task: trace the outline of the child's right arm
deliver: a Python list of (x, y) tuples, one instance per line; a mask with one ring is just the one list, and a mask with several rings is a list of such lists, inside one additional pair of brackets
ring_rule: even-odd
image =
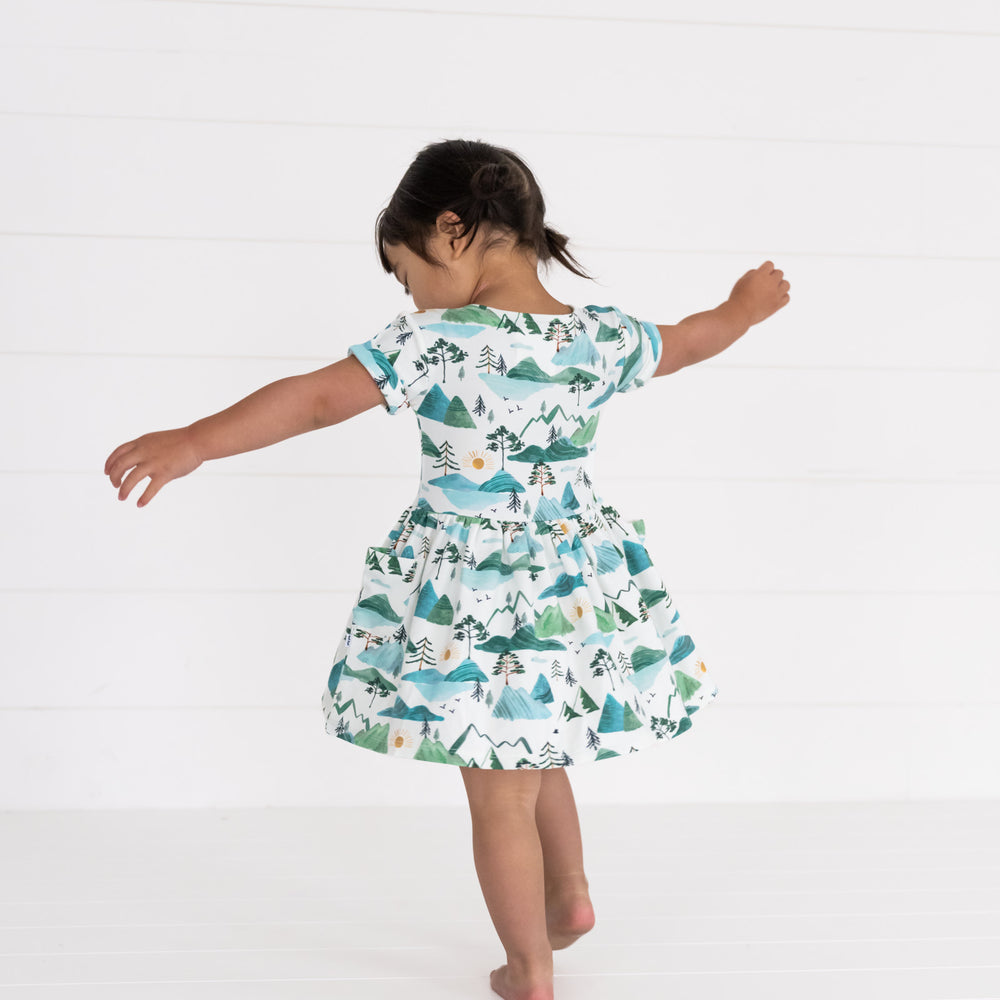
[(313, 372), (281, 379), (263, 387), (223, 411), (196, 421), (186, 427), (150, 433), (119, 446), (107, 459), (104, 470), (115, 487), (119, 487), (118, 499), (125, 501), (138, 482), (148, 477), (151, 481), (136, 504), (144, 507), (168, 481), (188, 474), (200, 466), (204, 460), (223, 457), (261, 448), (302, 433), (341, 422), (380, 403), (384, 397), (372, 377), (353, 354), (331, 365)]

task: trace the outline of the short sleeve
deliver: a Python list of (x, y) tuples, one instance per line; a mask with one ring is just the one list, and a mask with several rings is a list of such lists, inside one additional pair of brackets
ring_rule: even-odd
[(354, 355), (370, 374), (383, 395), (383, 404), (389, 414), (394, 414), (403, 408), (413, 408), (417, 391), (413, 384), (425, 371), (415, 339), (415, 328), (406, 313), (401, 313), (381, 331), (366, 341), (352, 345), (348, 349), (348, 355)]
[(616, 392), (626, 392), (641, 388), (653, 377), (661, 355), (661, 337), (656, 324), (646, 321), (641, 321), (616, 309), (620, 323), (620, 330), (625, 342), (624, 358)]

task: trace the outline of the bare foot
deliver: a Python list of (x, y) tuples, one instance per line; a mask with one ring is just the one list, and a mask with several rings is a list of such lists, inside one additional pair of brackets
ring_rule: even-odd
[(491, 971), (490, 982), (492, 990), (506, 1000), (554, 1000), (553, 976), (551, 970), (546, 973), (515, 975), (506, 964)]
[(571, 885), (567, 882), (564, 888), (555, 886), (546, 889), (546, 917), (549, 941), (553, 950), (565, 949), (595, 926), (595, 914), (584, 879), (582, 884)]

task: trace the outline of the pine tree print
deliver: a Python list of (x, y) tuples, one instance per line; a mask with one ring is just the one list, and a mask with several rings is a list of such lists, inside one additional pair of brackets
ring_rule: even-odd
[(454, 542), (449, 541), (446, 545), (435, 550), (435, 557), (432, 562), (438, 565), (438, 569), (434, 579), (439, 579), (441, 569), (445, 561), (452, 565), (457, 564), (461, 559), (461, 554), (458, 548)]
[(481, 394), (477, 396), (477, 398), (472, 410), (472, 413), (477, 416), (482, 416), (486, 411), (486, 407)]
[(505, 678), (505, 686), (509, 686), (509, 676), (512, 674), (525, 674), (525, 669), (514, 651), (507, 651), (499, 655), (497, 661), (492, 670), (492, 675), (497, 676), (503, 674)]
[(380, 675), (376, 675), (368, 684), (365, 688), (365, 693), (372, 693), (372, 699), (368, 707), (371, 708), (374, 703), (376, 697), (384, 697), (390, 694), (389, 688), (384, 683)]
[(354, 630), (354, 637), (366, 639), (364, 649), (368, 649), (371, 644), (378, 645), (383, 644), (383, 638), (376, 633), (370, 631), (359, 627)]
[(505, 469), (504, 461), (507, 450), (517, 451), (524, 448), (524, 443), (516, 433), (502, 424), (486, 435), (487, 447), (490, 451), (499, 451), (501, 456), (501, 470)]
[(615, 689), (614, 680), (614, 662), (606, 649), (599, 648), (589, 665), (594, 678), (603, 677), (606, 672), (611, 682), (612, 689)]
[(527, 481), (528, 485), (538, 485), (540, 488), (540, 495), (544, 496), (544, 486), (556, 484), (556, 480), (549, 465), (543, 461), (538, 461), (533, 464), (531, 472)]
[(460, 467), (459, 463), (454, 459), (453, 450), (449, 441), (445, 440), (440, 447), (440, 460), (433, 463), (434, 469), (443, 469), (445, 475), (452, 471), (458, 471)]
[(545, 341), (555, 343), (557, 352), (564, 343), (571, 342), (572, 338), (570, 326), (561, 320), (555, 319), (550, 322), (544, 336)]
[(483, 347), (480, 353), (479, 359), (476, 364), (476, 370), (482, 369), (486, 374), (490, 374), (497, 364), (497, 356), (495, 356), (492, 346), (488, 344)]
[(594, 384), (579, 372), (574, 374), (568, 384), (570, 389), (576, 393), (578, 406), (580, 405), (582, 392), (591, 392)]
[(467, 358), (468, 354), (456, 344), (441, 337), (425, 353), (430, 364), (435, 365), (440, 364), (442, 368), (442, 381), (446, 381), (446, 361), (457, 363)]
[(472, 655), (471, 650), (473, 640), (484, 641), (490, 634), (483, 623), (470, 614), (453, 625), (453, 633), (455, 638), (468, 640), (467, 658), (471, 659)]
[(422, 670), (425, 665), (430, 666), (436, 665), (436, 660), (433, 655), (431, 647), (431, 640), (425, 636), (420, 639), (415, 643), (411, 642), (408, 646), (408, 657), (406, 662), (411, 665), (416, 664), (418, 670)]

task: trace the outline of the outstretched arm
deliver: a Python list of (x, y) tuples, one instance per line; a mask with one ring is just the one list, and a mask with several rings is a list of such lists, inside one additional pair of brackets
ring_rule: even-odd
[(148, 477), (150, 481), (136, 506), (145, 506), (168, 481), (191, 473), (207, 459), (219, 458), (265, 447), (296, 435), (343, 421), (380, 403), (383, 397), (371, 376), (353, 354), (333, 364), (310, 373), (281, 379), (263, 387), (221, 412), (194, 422), (186, 427), (150, 433), (119, 446), (106, 460), (104, 471), (118, 491), (119, 500), (125, 500), (140, 481)]
[(783, 271), (775, 269), (772, 261), (765, 261), (760, 267), (747, 272), (737, 281), (728, 299), (713, 309), (688, 316), (675, 325), (657, 326), (661, 336), (662, 356), (653, 377), (666, 375), (720, 353), (742, 336), (750, 327), (768, 317), (788, 303), (790, 284), (783, 277)]

